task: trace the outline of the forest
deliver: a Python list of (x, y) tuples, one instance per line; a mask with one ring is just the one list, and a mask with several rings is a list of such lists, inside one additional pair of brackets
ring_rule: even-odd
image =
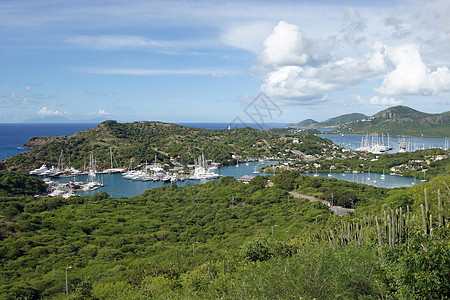
[[(448, 172), (410, 188), (385, 189), (331, 179), (303, 177), (296, 171), (282, 173), (273, 177), (256, 177), (248, 184), (243, 184), (230, 177), (186, 187), (166, 186), (149, 190), (139, 196), (116, 199), (103, 192), (87, 197), (53, 198), (32, 196), (41, 190), (41, 184), (33, 185), (37, 179), (26, 175), (2, 171), (0, 190), (0, 245), (1, 271), (0, 296), (5, 299), (187, 299), (235, 298), (256, 299), (278, 298), (319, 299), (339, 298), (348, 299), (444, 299), (450, 292), (450, 245), (448, 234), (450, 180)], [(356, 211), (343, 216), (334, 215), (323, 203), (294, 198), (290, 195), (292, 191), (324, 197), (336, 191), (336, 201), (345, 206), (349, 195), (354, 199)], [(20, 193), (14, 188), (23, 184), (33, 187), (26, 193)], [(65, 294), (65, 271), (68, 275), (68, 295)], [(21, 180), (3, 180), (16, 177)]]

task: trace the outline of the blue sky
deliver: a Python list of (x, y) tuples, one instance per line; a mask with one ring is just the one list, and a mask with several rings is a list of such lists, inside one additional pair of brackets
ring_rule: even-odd
[(279, 110), (265, 122), (297, 122), (310, 117), (320, 121), (345, 113), (360, 112), (370, 115), (390, 106), (402, 104), (430, 113), (447, 112), (450, 102), (450, 1), (358, 1), (356, 5), (351, 1), (143, 1), (37, 1), (5, 0), (0, 2), (0, 122), (20, 122), (37, 118), (63, 117), (70, 120), (115, 119), (120, 121), (155, 120), (171, 122), (230, 122), (236, 118), (251, 123), (251, 116), (245, 113), (247, 106), (263, 91)]

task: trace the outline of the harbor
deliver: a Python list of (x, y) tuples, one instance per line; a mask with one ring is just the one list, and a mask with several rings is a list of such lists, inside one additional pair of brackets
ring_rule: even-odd
[[(206, 183), (209, 179), (203, 179), (199, 180), (191, 179), (186, 179), (182, 181), (173, 182), (155, 181), (146, 181), (128, 180), (121, 175), (123, 174), (96, 174), (96, 181), (103, 183), (105, 185), (94, 190), (87, 191), (83, 190), (74, 191), (74, 194), (82, 196), (90, 196), (99, 191), (104, 191), (112, 197), (118, 198), (123, 197), (130, 197), (139, 195), (148, 190), (156, 187), (176, 185), (180, 187), (189, 185)], [(369, 178), (368, 173), (332, 173), (334, 179), (343, 180), (373, 185), (379, 187), (391, 188), (404, 187), (408, 187), (413, 185), (413, 183), (420, 183), (420, 179), (416, 179), (404, 176), (386, 174), (384, 180), (380, 177), (384, 174), (371, 173)], [(273, 173), (262, 172), (258, 174), (253, 173), (256, 169), (278, 163), (278, 161), (267, 161), (265, 162), (253, 162), (243, 163), (236, 167), (235, 165), (219, 167), (215, 172), (221, 177), (231, 176), (237, 179), (245, 175), (252, 176), (259, 175), (263, 176), (268, 175), (273, 175)], [(64, 177), (52, 179), (55, 183), (65, 185), (70, 184), (70, 178)], [(80, 175), (76, 180), (83, 181), (88, 180), (88, 175)], [(302, 175), (309, 176), (314, 176), (314, 173), (302, 173)], [(319, 173), (319, 177), (329, 177), (324, 173)]]
[[(413, 152), (417, 150), (439, 148), (445, 150), (450, 148), (450, 139), (446, 138), (404, 137), (400, 136), (378, 135), (361, 135), (339, 134), (325, 134), (318, 134), (320, 137), (329, 139), (335, 144), (343, 146), (345, 148), (357, 151), (358, 149), (367, 152), (374, 152), (377, 154), (384, 153)], [(379, 151), (381, 149), (384, 151)]]

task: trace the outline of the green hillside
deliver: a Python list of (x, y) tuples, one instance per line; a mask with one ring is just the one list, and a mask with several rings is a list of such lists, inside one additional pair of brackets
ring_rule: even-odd
[(339, 126), (332, 133), (362, 134), (381, 133), (396, 135), (421, 136), (428, 137), (446, 137), (450, 136), (450, 112), (446, 112), (439, 114), (429, 114), (421, 112), (405, 106), (398, 106), (389, 108), (363, 120), (353, 122)]
[(336, 117), (328, 119), (322, 122), (317, 123), (310, 126), (312, 128), (325, 128), (334, 127), (351, 122), (364, 119), (368, 117), (367, 116), (363, 114), (359, 113), (353, 113), (349, 114), (346, 114)]

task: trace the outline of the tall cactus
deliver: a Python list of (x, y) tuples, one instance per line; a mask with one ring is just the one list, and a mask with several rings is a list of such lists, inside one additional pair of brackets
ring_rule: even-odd
[(381, 227), (379, 225), (377, 216), (376, 215), (375, 220), (377, 228), (378, 241), (379, 245), (379, 246), (383, 246), (382, 237), (381, 231)]
[(439, 227), (445, 226), (445, 218), (443, 214), (443, 207), (441, 198), (440, 189), (438, 189), (438, 221)]
[(423, 226), (424, 230), (424, 234), (428, 234), (428, 228), (427, 217), (425, 211), (424, 205), (422, 204), (420, 205), (422, 216)]

